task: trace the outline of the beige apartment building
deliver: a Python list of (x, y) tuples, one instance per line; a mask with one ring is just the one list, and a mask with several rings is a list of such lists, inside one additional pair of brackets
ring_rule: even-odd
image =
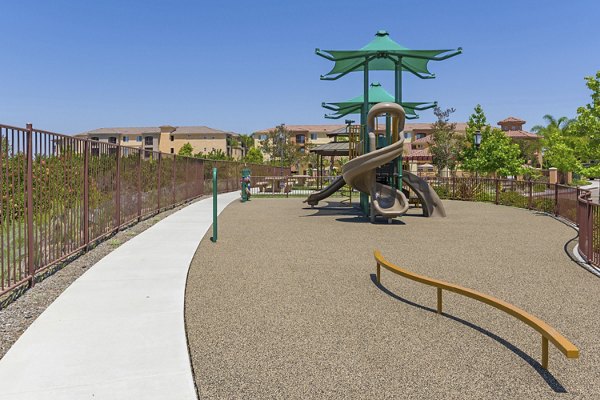
[[(318, 145), (329, 143), (331, 134), (337, 132), (345, 132), (346, 125), (340, 124), (326, 124), (322, 125), (285, 125), (285, 129), (291, 134), (291, 142), (297, 144), (300, 152), (309, 152), (311, 147)], [(262, 149), (261, 142), (268, 139), (268, 134), (273, 131), (277, 132), (278, 127), (273, 127), (254, 132), (252, 135), (256, 147)], [(269, 156), (263, 152), (266, 161), (268, 161)]]
[[(432, 156), (429, 148), (432, 142), (432, 122), (420, 123), (406, 122), (404, 130), (405, 143), (403, 158), (407, 168), (416, 171), (433, 171)], [(332, 142), (337, 135), (347, 135), (347, 125), (337, 124), (325, 124), (321, 125), (286, 125), (285, 129), (291, 133), (291, 141), (299, 145), (301, 152), (309, 151), (314, 146)], [(516, 143), (536, 141), (540, 139), (538, 135), (524, 130), (523, 126), (527, 121), (514, 117), (509, 117), (497, 123), (501, 130)], [(252, 133), (256, 147), (261, 148), (261, 142), (267, 139), (269, 131), (277, 131), (278, 127), (273, 127)], [(456, 131), (462, 134), (466, 134), (467, 122), (457, 122), (455, 126)], [(384, 134), (385, 126), (380, 124), (376, 128), (378, 134)], [(541, 155), (537, 154), (538, 161), (541, 166)], [(266, 161), (269, 155), (263, 153)]]
[(229, 157), (237, 160), (245, 156), (245, 151), (237, 133), (228, 132), (203, 126), (176, 126), (165, 125), (157, 127), (136, 127), (102, 128), (84, 132), (75, 136), (103, 142), (117, 144), (125, 147), (140, 148), (146, 151), (158, 151), (166, 153), (177, 154), (184, 144), (190, 143), (193, 149), (193, 154), (202, 153), (207, 154), (211, 152), (220, 150)]

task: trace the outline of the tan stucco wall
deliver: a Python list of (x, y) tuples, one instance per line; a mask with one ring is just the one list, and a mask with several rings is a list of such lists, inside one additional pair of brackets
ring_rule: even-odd
[(167, 138), (167, 143), (165, 152), (170, 153), (172, 148), (174, 149), (174, 153), (177, 154), (181, 148), (186, 143), (190, 143), (193, 148), (193, 155), (201, 152), (206, 154), (214, 150), (220, 149), (227, 155), (227, 142), (225, 137), (212, 139), (194, 138), (195, 135), (175, 135), (173, 141), (170, 141), (170, 138)]

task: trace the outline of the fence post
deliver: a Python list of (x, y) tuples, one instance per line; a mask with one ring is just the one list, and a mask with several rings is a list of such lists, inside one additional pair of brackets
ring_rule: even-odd
[(157, 192), (157, 213), (160, 212), (160, 208), (161, 190), (161, 174), (162, 170), (161, 165), (161, 158), (162, 160), (161, 154), (163, 154), (159, 152), (158, 155), (158, 163)]
[(83, 237), (84, 241), (85, 251), (88, 251), (90, 242), (89, 237), (89, 151), (89, 140), (84, 140), (84, 169), (83, 173), (84, 177), (83, 202), (83, 228), (84, 232)]
[(498, 205), (499, 203), (499, 199), (500, 183), (498, 178), (494, 178), (495, 188), (495, 204)]
[(121, 179), (121, 163), (120, 150), (120, 146), (117, 146), (116, 151), (116, 173), (117, 177), (116, 182), (116, 199), (115, 222), (115, 231), (118, 231), (120, 224), (120, 207), (121, 187), (120, 183)]
[(533, 185), (531, 180), (529, 180), (528, 183), (528, 209), (532, 210), (532, 201)]
[(138, 188), (137, 199), (137, 206), (138, 222), (141, 221), (142, 209), (142, 203), (141, 205), (142, 197), (142, 183), (141, 185), (142, 179), (142, 153), (140, 150), (138, 153), (138, 180), (137, 184)]
[(188, 169), (189, 159), (187, 156), (185, 159), (185, 201), (188, 201), (189, 199), (189, 178)]
[(176, 203), (175, 182), (176, 184), (176, 165), (177, 155), (174, 155), (173, 158), (172, 178), (172, 205), (173, 207)]
[(555, 216), (558, 216), (558, 185), (556, 182), (554, 185), (554, 212)]
[(593, 216), (593, 206), (591, 197), (588, 197), (586, 203), (586, 217), (587, 215), (586, 223), (587, 233), (588, 241), (587, 239), (588, 247), (586, 257), (589, 263), (594, 259), (594, 253), (593, 246), (594, 240), (593, 229), (594, 225)]
[(33, 223), (33, 173), (32, 169), (33, 157), (32, 139), (33, 131), (32, 125), (30, 122), (26, 127), (27, 165), (27, 184), (26, 193), (27, 215), (27, 263), (30, 287), (35, 286), (34, 246)]
[(456, 197), (456, 176), (453, 176), (452, 179), (452, 198), (455, 199)]
[(200, 179), (199, 177), (200, 183), (200, 190), (199, 195), (204, 195), (204, 161), (202, 160), (197, 161), (197, 163), (201, 166), (199, 167), (200, 171)]

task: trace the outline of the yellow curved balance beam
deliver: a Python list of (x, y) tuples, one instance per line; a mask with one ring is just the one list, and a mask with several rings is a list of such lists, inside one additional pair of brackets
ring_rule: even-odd
[(466, 288), (434, 279), (408, 271), (397, 266), (384, 259), (379, 250), (375, 250), (374, 255), (377, 265), (377, 283), (380, 284), (381, 266), (394, 273), (417, 282), (436, 287), (437, 289), (437, 313), (442, 314), (442, 291), (445, 290), (459, 294), (479, 301), (494, 307), (520, 320), (539, 332), (542, 336), (542, 367), (547, 370), (548, 368), (548, 341), (552, 342), (567, 358), (579, 358), (579, 349), (552, 327), (540, 319), (515, 306), (504, 301), (471, 289)]

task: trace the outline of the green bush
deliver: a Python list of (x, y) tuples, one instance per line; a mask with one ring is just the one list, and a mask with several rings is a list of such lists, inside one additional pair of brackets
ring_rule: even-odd
[(494, 202), (495, 200), (495, 194), (484, 191), (482, 191), (476, 193), (475, 198), (476, 201), (485, 202)]
[(528, 208), (528, 198), (515, 191), (507, 191), (499, 194), (499, 204), (516, 207), (523, 208)]
[(435, 191), (441, 199), (449, 199), (451, 196), (451, 188), (445, 185), (435, 185), (437, 186), (433, 186), (433, 187)]
[(554, 211), (554, 200), (550, 198), (533, 198), (532, 203), (532, 207), (533, 209), (549, 213), (553, 213)]

